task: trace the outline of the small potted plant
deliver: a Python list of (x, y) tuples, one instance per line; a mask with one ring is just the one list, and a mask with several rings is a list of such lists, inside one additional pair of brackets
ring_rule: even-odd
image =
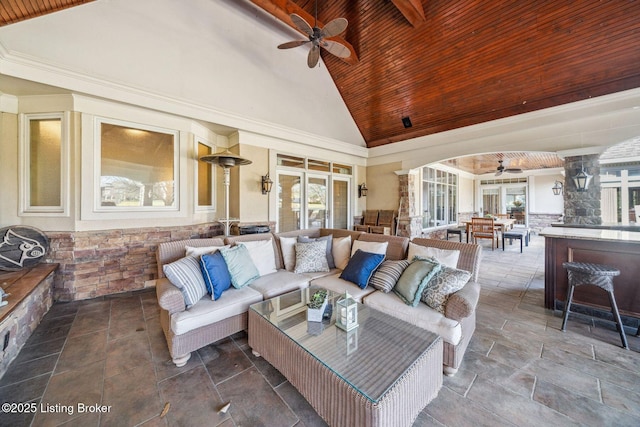
[(325, 289), (319, 289), (314, 292), (309, 298), (309, 302), (307, 304), (307, 320), (314, 322), (320, 322), (323, 320), (323, 316), (328, 303), (327, 292)]

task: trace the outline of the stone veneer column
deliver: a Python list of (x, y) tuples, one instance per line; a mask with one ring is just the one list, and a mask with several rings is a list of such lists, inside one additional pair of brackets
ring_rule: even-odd
[[(587, 224), (596, 225), (602, 223), (601, 214), (601, 191), (600, 178), (599, 153), (590, 155), (566, 157), (565, 162), (564, 212), (565, 213), (564, 224)], [(578, 192), (572, 178), (581, 170), (582, 163), (587, 174), (593, 176), (586, 192)]]
[(418, 210), (415, 199), (417, 180), (417, 175), (408, 171), (395, 172), (399, 178), (399, 187), (400, 203), (398, 215), (398, 236), (410, 237), (421, 236), (422, 232), (421, 216), (416, 214)]

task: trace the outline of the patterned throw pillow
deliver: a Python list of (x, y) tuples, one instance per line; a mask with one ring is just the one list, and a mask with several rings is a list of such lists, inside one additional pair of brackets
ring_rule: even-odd
[(326, 257), (327, 245), (326, 241), (313, 241), (311, 242), (303, 243), (299, 242), (295, 244), (296, 258), (294, 273), (326, 272), (330, 271)]
[(385, 293), (389, 293), (393, 289), (404, 270), (410, 265), (409, 261), (405, 260), (385, 260), (374, 273), (369, 283), (372, 287)]
[(325, 236), (316, 238), (312, 238), (304, 236), (298, 236), (298, 242), (303, 243), (314, 241), (326, 241), (326, 256), (328, 265), (330, 269), (336, 267), (332, 253), (333, 245), (332, 241), (334, 236), (330, 235)]
[(203, 296), (207, 294), (207, 289), (200, 269), (198, 257), (189, 256), (163, 266), (163, 272), (172, 284), (179, 288), (184, 298), (187, 308), (189, 308), (199, 301)]
[(404, 271), (393, 289), (393, 290), (408, 306), (416, 307), (420, 301), (424, 289), (436, 273), (441, 270), (441, 265), (432, 259), (415, 259)]
[(448, 267), (443, 265), (441, 270), (431, 279), (423, 291), (420, 299), (430, 307), (444, 314), (447, 299), (449, 295), (456, 292), (464, 287), (471, 277), (471, 273), (466, 271)]

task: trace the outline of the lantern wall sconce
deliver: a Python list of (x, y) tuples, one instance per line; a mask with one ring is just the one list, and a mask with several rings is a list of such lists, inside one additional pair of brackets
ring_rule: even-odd
[(358, 186), (358, 196), (359, 198), (364, 197), (366, 197), (368, 192), (368, 188), (366, 187), (366, 183), (363, 182), (363, 183)]
[(261, 186), (263, 195), (266, 195), (271, 192), (273, 184), (273, 182), (270, 178), (268, 173), (264, 176), (262, 176)]
[(562, 182), (558, 181), (555, 181), (554, 185), (552, 188), (553, 194), (556, 195), (562, 195), (563, 193), (564, 186)]
[(575, 175), (572, 179), (575, 184), (577, 192), (583, 192), (587, 191), (590, 182), (592, 178), (592, 175), (587, 174), (584, 169), (584, 165), (582, 165), (581, 171)]

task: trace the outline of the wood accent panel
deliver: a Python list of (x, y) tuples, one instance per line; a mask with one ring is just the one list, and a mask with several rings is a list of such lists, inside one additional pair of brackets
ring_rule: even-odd
[[(640, 317), (640, 261), (640, 245), (622, 242), (618, 243), (588, 240), (551, 238), (546, 236), (545, 241), (545, 308), (554, 309), (556, 299), (562, 302), (566, 301), (568, 286), (568, 278), (566, 270), (562, 267), (562, 263), (568, 261), (587, 262), (611, 265), (621, 270), (621, 275), (614, 278), (614, 291), (618, 307), (621, 314), (636, 317)], [(594, 286), (580, 286), (575, 288), (573, 302), (610, 312), (610, 306), (606, 292)]]
[(420, 0), (392, 0), (393, 3), (408, 21), (415, 27), (417, 27), (427, 21), (426, 20), (422, 6)]
[(65, 9), (71, 7), (76, 6), (94, 1), (94, 0), (7, 0), (3, 0), (0, 4), (0, 26), (6, 25), (28, 19)]

